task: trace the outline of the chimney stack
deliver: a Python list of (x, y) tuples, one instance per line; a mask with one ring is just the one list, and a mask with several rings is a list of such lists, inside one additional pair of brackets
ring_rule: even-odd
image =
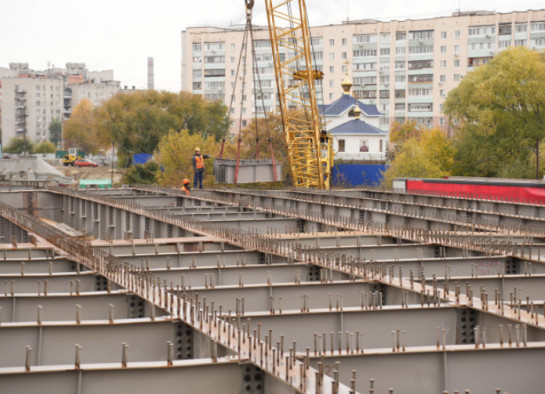
[(153, 57), (148, 57), (148, 90), (154, 90), (154, 61)]

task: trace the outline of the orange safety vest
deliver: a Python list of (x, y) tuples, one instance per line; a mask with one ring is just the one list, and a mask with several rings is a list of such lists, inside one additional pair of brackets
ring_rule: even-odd
[(190, 190), (185, 187), (185, 185), (181, 187), (181, 190), (185, 192), (186, 196), (190, 196)]
[(195, 155), (195, 167), (197, 170), (202, 169), (204, 169), (204, 160), (202, 155)]

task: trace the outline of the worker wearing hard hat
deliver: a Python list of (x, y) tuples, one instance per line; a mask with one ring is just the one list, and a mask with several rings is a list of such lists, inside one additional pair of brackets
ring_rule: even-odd
[(190, 180), (186, 178), (186, 179), (183, 180), (183, 184), (181, 188), (182, 191), (186, 193), (185, 194), (186, 196), (190, 196)]
[(204, 159), (208, 158), (211, 156), (201, 154), (200, 148), (196, 147), (195, 152), (192, 158), (192, 162), (194, 171), (194, 179), (193, 186), (196, 190), (198, 184), (200, 189), (202, 189), (203, 175), (205, 168)]

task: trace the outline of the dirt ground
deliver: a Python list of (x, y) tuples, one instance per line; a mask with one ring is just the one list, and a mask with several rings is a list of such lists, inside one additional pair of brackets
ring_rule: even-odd
[[(79, 168), (71, 166), (55, 166), (56, 169), (65, 175), (71, 177), (78, 183), (80, 179), (112, 179), (112, 171), (111, 167), (103, 167), (99, 166), (95, 168), (87, 167)], [(114, 169), (113, 180), (113, 184), (121, 184), (122, 170)]]

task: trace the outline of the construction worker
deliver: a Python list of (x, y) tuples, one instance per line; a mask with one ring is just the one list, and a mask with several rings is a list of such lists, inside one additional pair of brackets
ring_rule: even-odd
[(181, 188), (181, 190), (185, 192), (186, 196), (190, 196), (190, 189), (189, 184), (190, 186), (190, 180), (186, 178), (186, 179), (183, 180), (183, 184)]
[(192, 162), (194, 171), (194, 179), (193, 186), (196, 190), (198, 184), (199, 188), (202, 189), (203, 175), (205, 168), (204, 159), (211, 157), (208, 155), (202, 155), (199, 147), (195, 147), (195, 152), (192, 158)]

